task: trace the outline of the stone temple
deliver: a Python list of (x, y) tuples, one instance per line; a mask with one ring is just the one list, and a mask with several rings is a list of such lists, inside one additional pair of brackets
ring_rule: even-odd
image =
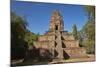
[[(83, 47), (79, 47), (79, 42), (80, 41), (76, 40), (75, 39), (72, 34), (73, 33), (70, 33), (66, 31), (64, 31), (64, 25), (63, 18), (58, 10), (54, 10), (56, 11), (53, 11), (53, 13), (51, 17), (50, 24), (48, 32), (47, 31), (44, 35), (40, 35), (38, 38), (38, 41), (35, 41), (34, 44), (35, 48), (38, 48), (36, 49), (40, 48), (49, 50), (52, 55), (52, 59), (57, 59), (59, 60), (71, 58), (79, 58), (86, 57), (86, 51)], [(42, 51), (41, 49), (39, 53), (44, 53), (43, 49)]]

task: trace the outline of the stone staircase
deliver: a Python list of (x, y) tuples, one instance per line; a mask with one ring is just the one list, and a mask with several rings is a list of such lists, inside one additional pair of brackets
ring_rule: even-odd
[[(54, 47), (54, 58), (55, 58), (54, 60), (56, 59), (58, 62), (59, 60), (68, 59), (68, 58), (81, 58), (82, 57), (83, 58), (83, 57), (86, 57), (86, 55), (85, 55), (86, 53), (85, 52), (86, 52), (84, 48), (81, 48), (81, 47), (68, 47), (67, 49), (65, 44), (63, 43), (63, 40), (64, 38), (62, 36), (61, 32), (58, 31), (56, 31), (56, 33), (55, 33), (55, 47)], [(62, 38), (63, 38), (63, 39)]]
[(59, 54), (54, 57), (58, 59), (63, 59), (63, 54), (62, 41), (61, 36), (62, 36), (60, 32), (58, 31), (56, 31), (55, 38), (56, 36), (55, 41), (56, 42), (55, 51)]

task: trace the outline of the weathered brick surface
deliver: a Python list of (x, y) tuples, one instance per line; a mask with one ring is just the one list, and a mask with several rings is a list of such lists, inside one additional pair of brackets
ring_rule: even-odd
[(64, 50), (70, 57), (71, 58), (76, 58), (87, 57), (86, 54), (86, 50), (84, 48), (76, 47), (72, 47), (67, 49), (66, 47)]
[(55, 36), (53, 35), (44, 35), (43, 37), (43, 35), (39, 37), (38, 40), (39, 41), (54, 41), (55, 40)]
[(66, 46), (66, 48), (69, 47), (79, 47), (79, 41), (75, 40), (63, 40), (63, 42)]

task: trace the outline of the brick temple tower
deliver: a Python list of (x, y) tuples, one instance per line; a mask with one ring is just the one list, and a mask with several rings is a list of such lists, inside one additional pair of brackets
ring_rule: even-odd
[[(40, 48), (44, 49), (49, 50), (52, 55), (52, 59), (55, 60), (61, 60), (71, 58), (75, 58), (86, 57), (86, 50), (84, 48), (80, 47), (79, 46), (79, 42), (80, 41), (76, 40), (75, 39), (72, 34), (73, 33), (69, 33), (65, 31), (64, 30), (64, 25), (63, 18), (58, 10), (54, 10), (56, 11), (53, 11), (53, 13), (51, 17), (50, 24), (50, 26), (48, 32), (47, 32), (43, 35), (39, 36), (38, 41), (36, 41), (35, 40), (34, 45), (36, 48)], [(40, 54), (45, 54), (45, 50), (40, 50)]]
[(51, 17), (50, 26), (50, 31), (58, 31), (56, 30), (60, 31), (64, 31), (64, 26), (62, 16), (61, 16), (59, 11), (55, 10), (52, 15)]

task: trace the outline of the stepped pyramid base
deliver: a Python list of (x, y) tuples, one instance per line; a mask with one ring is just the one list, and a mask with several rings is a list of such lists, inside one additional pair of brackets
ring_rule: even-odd
[[(50, 53), (52, 57), (51, 58), (58, 61), (65, 59), (74, 58), (79, 58), (86, 57), (86, 50), (83, 48), (79, 47), (79, 41), (74, 38), (72, 33), (68, 33), (67, 31), (64, 31), (64, 25), (62, 17), (60, 13), (58, 12), (60, 11), (54, 11), (51, 18), (49, 31), (47, 32), (43, 35), (39, 36), (38, 41), (35, 41), (34, 44), (35, 48), (40, 49), (40, 48), (44, 49), (49, 50)], [(45, 50), (41, 51), (43, 50), (40, 50), (39, 55), (41, 55), (46, 56), (46, 53), (48, 57), (48, 55), (47, 52)]]

